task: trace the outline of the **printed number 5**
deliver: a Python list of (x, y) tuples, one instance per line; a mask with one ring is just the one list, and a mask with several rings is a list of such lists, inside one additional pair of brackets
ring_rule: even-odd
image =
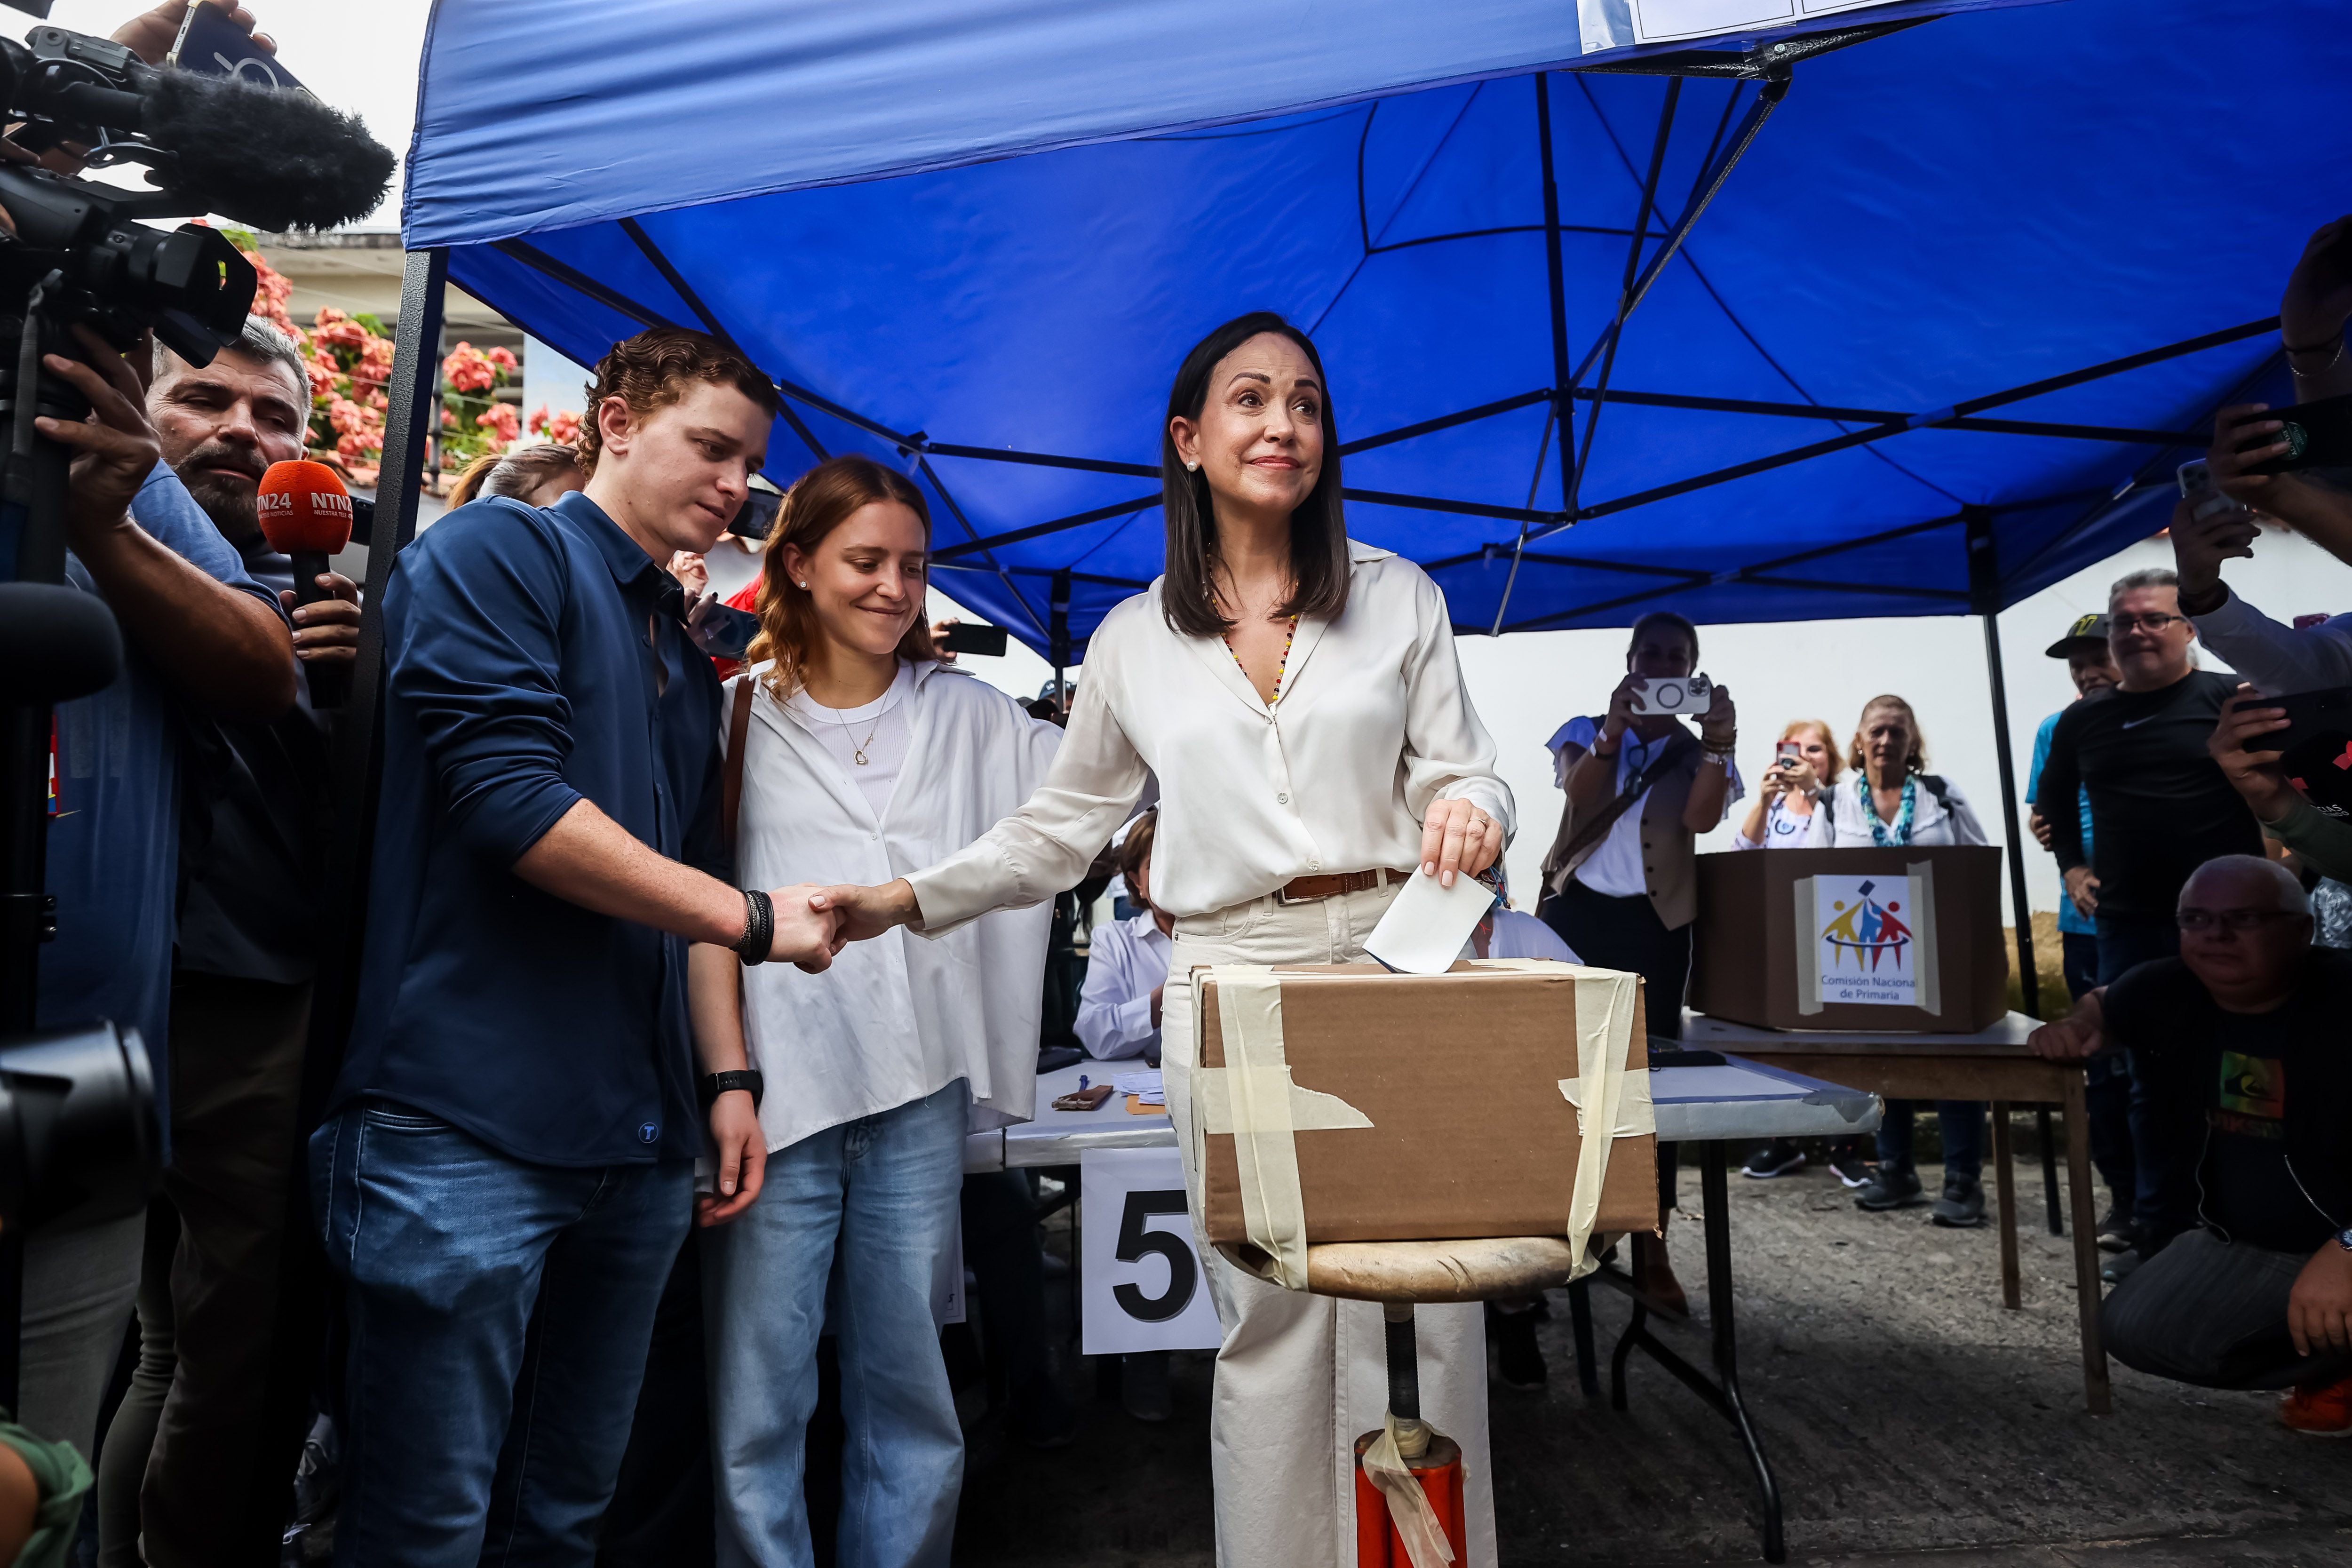
[(1127, 1194), (1115, 1257), (1121, 1262), (1139, 1262), (1147, 1253), (1157, 1253), (1166, 1260), (1171, 1273), (1166, 1291), (1157, 1298), (1146, 1296), (1134, 1283), (1115, 1285), (1112, 1295), (1122, 1310), (1142, 1322), (1161, 1322), (1174, 1318), (1186, 1309), (1197, 1287), (1198, 1266), (1188, 1237), (1170, 1232), (1146, 1230), (1144, 1222), (1152, 1215), (1185, 1214), (1185, 1203), (1182, 1190), (1165, 1191), (1131, 1191)]

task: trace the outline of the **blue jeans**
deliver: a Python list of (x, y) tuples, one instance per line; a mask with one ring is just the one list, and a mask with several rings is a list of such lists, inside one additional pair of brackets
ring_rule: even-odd
[[(1979, 1180), (1981, 1167), (1986, 1102), (1937, 1101), (1936, 1105), (1943, 1143), (1943, 1164), (1947, 1179)], [(1875, 1138), (1880, 1166), (1906, 1169), (1912, 1168), (1914, 1101), (1889, 1099), (1885, 1103), (1885, 1115)]]
[(383, 1100), (351, 1104), (310, 1138), (311, 1186), (330, 1263), (346, 1280), (350, 1341), (338, 1564), (446, 1568), (509, 1563), (588, 1565), (629, 1432), (656, 1303), (690, 1220), (690, 1163), (573, 1168), (532, 1165), (504, 1155), (441, 1121)]
[(760, 1196), (739, 1217), (702, 1237), (720, 1563), (807, 1568), (814, 1563), (803, 1485), (806, 1426), (817, 1397), (816, 1346), (827, 1325), (828, 1279), (839, 1276), (830, 1317), (837, 1342), (845, 1435), (836, 1560), (842, 1568), (944, 1568), (950, 1560), (963, 1462), (962, 1437), (931, 1311), (935, 1273), (959, 1223), (969, 1089), (961, 1079), (921, 1100), (814, 1134), (770, 1155)]
[[(2195, 1210), (2195, 1168), (2200, 1151), (2195, 1148), (2157, 1148), (2139, 1074), (2126, 1062), (2129, 1079), (2127, 1117), (2132, 1155), (2132, 1212), (2143, 1237), (2160, 1242), (2193, 1222)], [(2102, 914), (2096, 917), (2100, 985), (2109, 984), (2140, 963), (2179, 955), (2179, 931), (2172, 916)], [(2112, 1103), (2119, 1090), (2112, 1076), (2103, 1082), (2095, 1076), (2090, 1086), (2113, 1116)], [(2098, 1105), (2089, 1108), (2094, 1123), (2102, 1116)]]

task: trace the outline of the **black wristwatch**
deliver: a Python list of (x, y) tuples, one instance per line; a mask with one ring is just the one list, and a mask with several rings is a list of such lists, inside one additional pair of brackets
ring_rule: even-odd
[(706, 1111), (720, 1094), (740, 1089), (748, 1091), (751, 1096), (756, 1112), (760, 1105), (763, 1091), (762, 1075), (758, 1070), (736, 1069), (706, 1075), (701, 1081), (701, 1100)]

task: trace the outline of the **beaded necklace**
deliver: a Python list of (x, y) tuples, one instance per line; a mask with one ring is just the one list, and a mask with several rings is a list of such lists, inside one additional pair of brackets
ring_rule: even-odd
[(1881, 847), (1903, 847), (1910, 844), (1916, 801), (1916, 775), (1906, 774), (1900, 807), (1891, 828), (1882, 824), (1875, 813), (1872, 793), (1865, 772), (1856, 773), (1857, 795), (1864, 812), (1870, 824), (1874, 846)]
[[(1286, 618), (1288, 628), (1283, 651), (1277, 665), (1275, 701), (1279, 701), (1282, 690), (1282, 682), (1286, 670), (1287, 657), (1295, 641), (1297, 618), (1295, 615)], [(1231, 641), (1230, 631), (1221, 637), (1246, 681), (1252, 679)]]

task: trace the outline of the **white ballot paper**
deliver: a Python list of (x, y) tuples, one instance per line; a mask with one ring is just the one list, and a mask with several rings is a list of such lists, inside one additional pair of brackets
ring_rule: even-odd
[(1438, 877), (1413, 872), (1365, 943), (1367, 952), (1393, 971), (1424, 976), (1445, 973), (1462, 954), (1476, 925), (1495, 901), (1491, 889), (1469, 875), (1458, 875), (1452, 889), (1442, 888)]

